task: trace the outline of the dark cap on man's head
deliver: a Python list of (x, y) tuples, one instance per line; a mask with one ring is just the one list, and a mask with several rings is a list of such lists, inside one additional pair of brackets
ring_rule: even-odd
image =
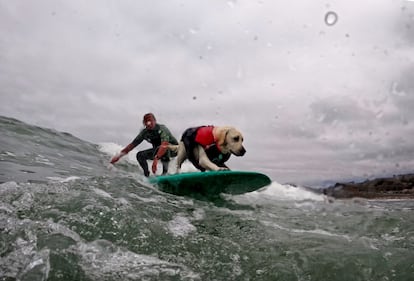
[(151, 119), (157, 120), (156, 119), (153, 113), (148, 113), (146, 114), (145, 114), (143, 118), (143, 122), (144, 124)]

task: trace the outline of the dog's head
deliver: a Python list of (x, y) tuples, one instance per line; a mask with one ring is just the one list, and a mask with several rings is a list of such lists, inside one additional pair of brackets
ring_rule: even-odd
[(237, 156), (243, 156), (246, 152), (246, 151), (243, 145), (243, 137), (242, 133), (235, 128), (233, 127), (216, 127), (216, 138), (218, 141), (218, 145), (219, 145), (222, 152), (226, 154), (231, 153)]

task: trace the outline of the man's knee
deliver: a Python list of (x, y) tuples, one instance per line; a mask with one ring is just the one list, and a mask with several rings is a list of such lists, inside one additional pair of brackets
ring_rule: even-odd
[(178, 150), (174, 150), (176, 151), (170, 151), (169, 155), (171, 159), (172, 158), (173, 158), (177, 156), (178, 152)]
[(144, 151), (139, 151), (136, 155), (136, 157), (138, 161), (142, 160), (146, 160), (149, 159), (148, 155), (149, 154)]
[(143, 155), (142, 151), (139, 151), (136, 155), (137, 160), (141, 159), (142, 157), (142, 153)]

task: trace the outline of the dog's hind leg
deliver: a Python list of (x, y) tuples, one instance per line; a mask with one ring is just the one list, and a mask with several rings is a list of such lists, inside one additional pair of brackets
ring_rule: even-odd
[(183, 142), (181, 140), (177, 148), (177, 154), (176, 173), (180, 173), (181, 167), (183, 162), (187, 159), (186, 150)]

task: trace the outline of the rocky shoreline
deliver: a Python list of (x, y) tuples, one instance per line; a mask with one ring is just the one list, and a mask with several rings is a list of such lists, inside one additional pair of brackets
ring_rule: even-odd
[(396, 175), (392, 177), (375, 179), (357, 183), (353, 182), (345, 183), (338, 183), (322, 190), (323, 193), (334, 198), (342, 199), (360, 197), (358, 198), (377, 199), (414, 199), (414, 174), (405, 174), (403, 175)]

